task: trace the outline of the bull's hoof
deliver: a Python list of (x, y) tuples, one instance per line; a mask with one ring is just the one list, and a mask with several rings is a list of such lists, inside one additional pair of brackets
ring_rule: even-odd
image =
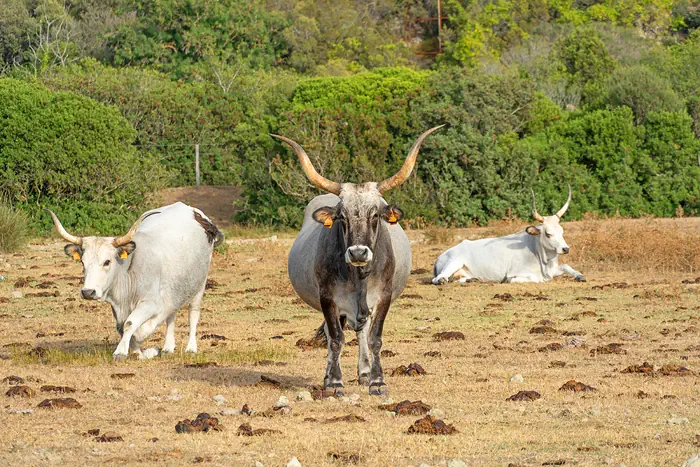
[(116, 361), (122, 361), (126, 359), (127, 357), (127, 355), (126, 354), (116, 353), (116, 351), (113, 355), (113, 360)]
[(443, 285), (447, 283), (448, 283), (448, 279), (444, 277), (438, 277), (440, 278), (435, 278), (431, 281), (435, 285)]
[(388, 387), (386, 384), (382, 383), (380, 384), (376, 384), (370, 385), (369, 390), (369, 395), (376, 396), (383, 396), (388, 394)]
[(574, 278), (575, 281), (580, 282), (586, 282), (586, 280), (584, 276), (583, 275), (579, 275)]
[(340, 383), (335, 383), (325, 387), (323, 391), (324, 397), (328, 397), (332, 396), (337, 397), (341, 397), (345, 395), (344, 390), (344, 386)]
[(369, 376), (364, 375), (360, 375), (362, 376), (359, 376), (357, 381), (358, 385), (363, 386), (368, 386), (370, 382), (370, 380)]

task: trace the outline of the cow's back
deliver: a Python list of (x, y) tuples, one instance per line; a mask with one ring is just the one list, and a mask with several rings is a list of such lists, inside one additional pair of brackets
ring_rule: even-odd
[[(187, 303), (202, 287), (206, 279), (213, 248), (202, 225), (194, 219), (194, 211), (207, 218), (202, 212), (183, 203), (179, 202), (154, 210), (160, 213), (146, 218), (139, 227), (133, 239), (136, 244), (131, 270), (142, 289), (157, 293), (175, 307), (179, 307)], [(155, 291), (152, 286), (158, 287)]]
[[(320, 310), (319, 286), (315, 271), (317, 256), (322, 250), (319, 245), (320, 237), (326, 228), (311, 217), (317, 209), (328, 206), (333, 207), (340, 203), (340, 198), (332, 194), (325, 194), (314, 197), (305, 209), (303, 224), (299, 235), (295, 240), (288, 257), (288, 274), (293, 287), (297, 293), (304, 301), (315, 309)], [(403, 290), (409, 276), (412, 261), (410, 243), (405, 233), (399, 224), (391, 225), (385, 225), (389, 232), (394, 254), (395, 268), (392, 284), (393, 288), (392, 299), (398, 297)], [(368, 290), (368, 296), (373, 295)], [(371, 308), (373, 304), (367, 303)]]

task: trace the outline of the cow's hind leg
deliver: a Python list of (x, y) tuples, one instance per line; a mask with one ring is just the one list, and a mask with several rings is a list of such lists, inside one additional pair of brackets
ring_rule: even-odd
[(166, 332), (162, 352), (167, 353), (173, 353), (175, 349), (175, 335), (176, 315), (176, 311), (166, 318)]
[(370, 383), (371, 364), (369, 342), (368, 338), (371, 327), (371, 318), (368, 318), (361, 329), (356, 332), (358, 343), (358, 384), (366, 386)]
[(327, 298), (327, 294), (321, 293), (321, 305), (325, 319), (325, 328), (328, 344), (328, 352), (326, 372), (324, 379), (324, 389), (331, 391), (340, 396), (344, 394), (344, 386), (342, 380), (342, 374), (340, 364), (340, 358), (344, 343), (344, 334), (342, 324), (331, 300)]
[(469, 272), (465, 266), (461, 268), (453, 274), (453, 278), (456, 279), (457, 282), (462, 283), (471, 282), (476, 280)]
[(192, 300), (189, 306), (189, 334), (188, 343), (186, 348), (186, 352), (191, 353), (197, 353), (197, 342), (196, 335), (197, 327), (200, 315), (200, 309), (205, 289), (206, 283), (203, 283), (201, 289)]
[(432, 280), (432, 284), (439, 285), (447, 283), (452, 276), (454, 274), (458, 271), (464, 267), (463, 262), (458, 260), (450, 260), (445, 266)]

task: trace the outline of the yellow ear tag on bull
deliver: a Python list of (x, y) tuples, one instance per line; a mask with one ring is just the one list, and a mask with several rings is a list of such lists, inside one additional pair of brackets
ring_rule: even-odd
[(119, 255), (120, 258), (122, 259), (126, 259), (128, 257), (128, 253), (124, 250), (122, 250)]
[(398, 220), (395, 215), (395, 214), (392, 213), (390, 217), (389, 216), (388, 221), (390, 224), (394, 224), (398, 222)]
[(76, 251), (74, 251), (72, 255), (74, 261), (80, 261), (81, 259), (81, 258), (80, 254)]
[(333, 222), (332, 218), (328, 217), (324, 220), (323, 226), (330, 229), (332, 227), (333, 223)]

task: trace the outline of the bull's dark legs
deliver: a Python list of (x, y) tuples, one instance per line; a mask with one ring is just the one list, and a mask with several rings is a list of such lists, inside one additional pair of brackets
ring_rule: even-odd
[(344, 334), (342, 325), (340, 320), (331, 301), (327, 299), (322, 299), (321, 304), (325, 319), (325, 328), (328, 344), (328, 355), (326, 371), (324, 379), (324, 389), (331, 390), (337, 395), (344, 395), (344, 386), (342, 380), (342, 374), (340, 366), (340, 358), (344, 343)]
[(371, 364), (369, 344), (369, 335), (371, 327), (371, 320), (368, 319), (364, 324), (361, 330), (357, 331), (356, 334), (359, 345), (358, 346), (358, 384), (366, 386), (369, 384), (370, 380)]
[(369, 333), (369, 344), (372, 354), (372, 363), (370, 373), (370, 380), (369, 395), (384, 395), (388, 393), (388, 388), (384, 381), (384, 375), (380, 360), (382, 341), (383, 324), (389, 309), (391, 298), (391, 293), (389, 292), (388, 297), (382, 297), (377, 305), (377, 311), (371, 322), (371, 327)]

